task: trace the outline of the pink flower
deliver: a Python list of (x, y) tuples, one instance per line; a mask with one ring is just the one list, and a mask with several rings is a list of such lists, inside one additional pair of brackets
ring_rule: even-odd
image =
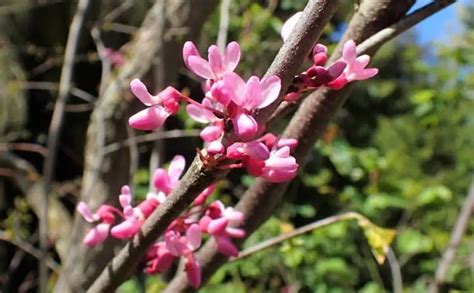
[(267, 146), (263, 143), (259, 141), (253, 141), (245, 143), (241, 142), (237, 142), (231, 145), (227, 149), (227, 157), (233, 159), (243, 159), (250, 158), (250, 159), (263, 161), (269, 158), (269, 151)]
[(210, 46), (208, 50), (208, 61), (207, 61), (201, 57), (194, 43), (188, 41), (184, 44), (183, 51), (183, 59), (187, 67), (197, 75), (203, 78), (213, 80), (218, 80), (226, 73), (233, 72), (237, 65), (240, 59), (240, 45), (236, 42), (229, 43), (223, 55), (219, 51), (216, 45)]
[(262, 170), (261, 177), (269, 182), (278, 183), (290, 180), (294, 178), (297, 174), (298, 166), (294, 157), (290, 155), (290, 146), (284, 146), (284, 147), (274, 150), (270, 153), (270, 157), (265, 161)]
[(166, 242), (158, 242), (153, 245), (148, 251), (145, 257), (147, 264), (145, 270), (148, 274), (161, 273), (169, 269), (176, 257), (171, 254), (166, 246)]
[(168, 170), (160, 168), (156, 170), (153, 176), (152, 181), (155, 188), (161, 191), (165, 194), (169, 194), (177, 185), (180, 177), (184, 170), (185, 166), (185, 160), (183, 156), (177, 155), (173, 159), (170, 163)]
[(120, 211), (113, 207), (109, 205), (101, 205), (96, 213), (92, 213), (88, 206), (85, 202), (79, 202), (79, 203), (76, 209), (83, 217), (86, 221), (90, 223), (94, 223), (98, 222), (98, 224), (87, 233), (83, 240), (83, 243), (89, 246), (94, 246), (103, 242), (108, 236), (111, 225), (115, 222), (115, 217), (114, 213), (121, 216)]
[(105, 53), (105, 57), (109, 59), (109, 61), (112, 65), (117, 67), (122, 65), (123, 64), (125, 60), (124, 56), (120, 51), (116, 51), (111, 48), (105, 48), (104, 53)]
[(238, 248), (232, 243), (231, 238), (241, 238), (245, 236), (245, 231), (234, 226), (241, 224), (245, 216), (240, 212), (231, 207), (226, 208), (221, 201), (215, 201), (209, 206), (205, 216), (200, 219), (199, 226), (201, 227), (201, 231), (213, 235), (216, 242), (218, 251), (227, 256), (238, 256)]
[(186, 106), (186, 110), (189, 116), (194, 120), (200, 123), (210, 124), (201, 131), (200, 136), (204, 141), (209, 142), (215, 141), (219, 139), (222, 135), (224, 131), (224, 121), (216, 116), (210, 109), (214, 109), (218, 111), (223, 111), (223, 106), (215, 102), (208, 98), (204, 98), (200, 106), (195, 104), (190, 104)]
[(133, 208), (131, 204), (132, 200), (132, 195), (129, 186), (123, 186), (119, 198), (120, 203), (123, 209), (125, 221), (115, 226), (111, 230), (111, 235), (116, 238), (121, 239), (127, 239), (132, 237), (139, 231), (141, 227), (144, 222), (159, 205), (161, 203), (164, 201), (164, 196), (161, 200), (156, 196), (148, 196), (146, 200), (139, 204), (137, 207)]
[(281, 87), (281, 79), (277, 76), (269, 76), (261, 80), (257, 77), (253, 76), (245, 83), (240, 76), (234, 73), (229, 73), (224, 75), (222, 80), (215, 83), (212, 90), (213, 96), (219, 97), (223, 104), (233, 102), (234, 106), (227, 109), (232, 119), (234, 130), (238, 137), (245, 141), (252, 140), (259, 130), (259, 125), (252, 116), (253, 111), (259, 109), (266, 107), (276, 100), (279, 95)]
[(281, 29), (281, 36), (284, 42), (285, 41), (286, 41), (296, 25), (302, 14), (302, 12), (297, 12), (297, 13), (290, 17), (283, 25)]
[(280, 138), (271, 133), (267, 133), (258, 140), (261, 141), (266, 144), (269, 149), (275, 148), (273, 147), (280, 148), (286, 146), (290, 147), (290, 150), (293, 150), (298, 144), (298, 143), (297, 139), (291, 138)]
[(196, 198), (194, 201), (194, 205), (199, 206), (204, 204), (209, 196), (214, 192), (216, 188), (216, 184), (212, 184), (201, 192)]
[(349, 40), (344, 44), (342, 56), (341, 60), (347, 64), (346, 68), (344, 70), (342, 75), (335, 80), (329, 84), (330, 88), (339, 89), (346, 85), (347, 83), (358, 80), (363, 80), (368, 79), (374, 76), (378, 73), (378, 68), (366, 68), (371, 59), (369, 55), (364, 55), (357, 57), (357, 51), (355, 42), (353, 40)]
[(181, 98), (181, 93), (171, 86), (166, 88), (155, 96), (151, 95), (144, 84), (138, 79), (134, 79), (130, 84), (131, 91), (135, 94), (134, 95), (145, 105), (149, 107), (135, 114), (129, 118), (129, 125), (136, 129), (145, 130), (153, 130), (162, 126), (167, 118), (171, 115), (176, 113), (179, 109), (179, 102)]
[(168, 231), (165, 235), (165, 240), (166, 246), (168, 250), (173, 256), (177, 257), (184, 256), (185, 258), (185, 270), (189, 281), (191, 285), (195, 288), (199, 287), (201, 282), (201, 275), (200, 266), (195, 257), (193, 253), (201, 244), (201, 231), (199, 225), (193, 224), (188, 227), (186, 232), (186, 236), (182, 236), (178, 233), (174, 231)]

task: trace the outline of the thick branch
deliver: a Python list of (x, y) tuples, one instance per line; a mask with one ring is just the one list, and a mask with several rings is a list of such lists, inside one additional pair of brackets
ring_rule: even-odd
[[(456, 2), (456, 0), (447, 0), (445, 1), (436, 1), (424, 6), (424, 7), (418, 9), (394, 24), (381, 30), (374, 34), (357, 46), (358, 55), (366, 54), (372, 52), (385, 43), (392, 39), (439, 11)], [(270, 124), (286, 115), (298, 105), (294, 103), (290, 103), (283, 101), (269, 119), (269, 124)]]
[(435, 278), (430, 288), (430, 292), (435, 293), (439, 292), (439, 287), (444, 283), (445, 279), (448, 269), (452, 262), (455, 256), (457, 249), (468, 226), (471, 215), (474, 210), (474, 181), (471, 186), (467, 196), (464, 202), (461, 210), (451, 235), (450, 241), (446, 249), (443, 254), (438, 266), (435, 274)]
[(256, 117), (258, 121), (263, 122), (267, 121), (270, 116), (282, 101), (283, 95), (287, 90), (295, 75), (298, 71), (311, 50), (321, 35), (325, 26), (330, 20), (339, 4), (340, 0), (310, 0), (303, 11), (303, 12), (291, 35), (285, 42), (264, 76), (276, 75), (280, 77), (282, 81), (281, 96), (273, 103), (259, 112)]
[[(216, 0), (196, 0), (192, 1), (184, 0), (157, 0), (148, 12), (142, 25), (131, 42), (123, 47), (127, 49), (127, 59), (108, 80), (92, 114), (87, 136), (87, 142), (85, 152), (85, 163), (81, 199), (94, 208), (106, 203), (118, 206), (118, 194), (121, 186), (129, 182), (129, 153), (124, 149), (107, 153), (105, 147), (127, 139), (126, 122), (130, 113), (130, 101), (136, 102), (131, 97), (128, 87), (130, 82), (133, 78), (142, 78), (149, 73), (157, 53), (165, 47), (167, 52), (169, 47), (180, 47), (183, 40), (191, 36), (197, 35), (205, 20), (216, 4)], [(81, 216), (76, 214), (69, 255), (63, 267), (63, 271), (55, 288), (55, 292), (81, 292), (90, 286), (114, 255), (118, 246), (122, 246), (122, 242), (110, 240), (99, 246), (92, 248), (86, 247), (81, 243), (87, 228)], [(177, 60), (181, 54), (179, 49), (174, 49), (166, 59)], [(170, 35), (167, 33), (181, 28), (182, 33)], [(177, 70), (180, 64), (176, 64), (166, 74), (171, 75), (170, 71)], [(165, 26), (161, 25), (164, 17)]]
[[(350, 91), (350, 86), (338, 92), (325, 89), (319, 90), (312, 94), (305, 100), (285, 131), (283, 136), (297, 138), (299, 142), (294, 154), (298, 161), (302, 166), (306, 156), (331, 119), (342, 104)], [(332, 60), (338, 59), (342, 46), (346, 40), (351, 39), (358, 43), (380, 30), (392, 24), (404, 16), (414, 1), (378, 0), (365, 0), (350, 22), (349, 27), (335, 51)], [(257, 179), (250, 189), (243, 196), (236, 208), (244, 213), (246, 220), (243, 227), (249, 235), (253, 232), (270, 217), (275, 207), (282, 198), (288, 183), (278, 184), (273, 184)], [(203, 282), (206, 282), (219, 267), (226, 262), (227, 258), (216, 251), (215, 243), (212, 239), (206, 243), (199, 253), (198, 257), (201, 265)], [(183, 292), (192, 291), (184, 273), (180, 272), (172, 281), (166, 289), (165, 292)]]
[(48, 198), (54, 176), (54, 170), (56, 162), (57, 150), (61, 128), (64, 120), (65, 108), (72, 82), (74, 61), (78, 45), (81, 30), (90, 1), (88, 0), (80, 0), (75, 14), (70, 27), (65, 52), (64, 62), (61, 73), (60, 79), (58, 96), (55, 105), (51, 122), (48, 133), (48, 140), (47, 144), (48, 152), (44, 163), (42, 189), (41, 193), (43, 200), (43, 205), (41, 209), (39, 220), (40, 220), (40, 243), (41, 255), (39, 265), (39, 282), (40, 292), (47, 293), (48, 272), (47, 268), (48, 234)]

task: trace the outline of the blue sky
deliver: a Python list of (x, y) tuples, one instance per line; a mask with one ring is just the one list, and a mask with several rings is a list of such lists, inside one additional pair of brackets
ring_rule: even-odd
[[(460, 30), (459, 9), (471, 0), (460, 0), (418, 24), (415, 29), (421, 44), (426, 44), (432, 41), (440, 41), (449, 40), (450, 36), (452, 33)], [(412, 9), (412, 11), (432, 2), (431, 0), (417, 0), (416, 3)]]

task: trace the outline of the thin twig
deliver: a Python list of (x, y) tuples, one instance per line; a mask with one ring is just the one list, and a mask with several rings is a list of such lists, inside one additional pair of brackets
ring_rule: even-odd
[(420, 22), (436, 13), (450, 5), (456, 2), (456, 0), (436, 0), (422, 7), (413, 12), (396, 23), (378, 32), (357, 46), (357, 51), (359, 55), (366, 54), (378, 47), (394, 38)]
[(439, 263), (435, 274), (435, 278), (431, 285), (430, 290), (431, 293), (435, 293), (439, 292), (439, 287), (444, 283), (446, 275), (451, 264), (455, 256), (458, 247), (467, 228), (469, 224), (470, 219), (474, 209), (474, 180), (471, 184), (468, 194), (463, 204), (455, 225), (452, 232), (450, 240), (448, 246), (444, 252), (441, 259)]
[(41, 256), (39, 264), (39, 274), (40, 292), (47, 293), (48, 273), (47, 267), (48, 237), (48, 198), (54, 176), (54, 170), (56, 162), (57, 151), (61, 128), (63, 123), (66, 103), (72, 84), (72, 80), (75, 55), (78, 47), (79, 39), (81, 30), (90, 1), (88, 0), (80, 0), (74, 17), (70, 26), (68, 38), (66, 46), (64, 62), (61, 73), (58, 96), (53, 113), (48, 133), (48, 143), (47, 141), (48, 154), (45, 159), (43, 171), (43, 178), (41, 194), (43, 198), (43, 204), (40, 214), (40, 240)]
[[(437, 12), (456, 2), (456, 0), (446, 0), (444, 1), (435, 1), (420, 8), (408, 15), (396, 23), (379, 31), (367, 39), (357, 46), (358, 55), (366, 54), (399, 35)], [(282, 102), (277, 109), (271, 116), (268, 121), (269, 124), (279, 120), (297, 106), (297, 104), (302, 102), (305, 99), (301, 99), (296, 103)]]
[[(41, 251), (29, 243), (24, 241), (20, 241), (12, 239), (6, 232), (2, 231), (0, 231), (0, 240), (11, 244), (16, 246), (34, 257), (38, 259), (40, 259), (41, 255)], [(47, 266), (53, 271), (56, 273), (59, 273), (60, 267), (60, 265), (50, 257), (48, 257), (46, 261)]]
[(351, 219), (356, 219), (361, 218), (359, 214), (352, 212), (348, 212), (343, 214), (333, 216), (320, 220), (314, 222), (296, 229), (290, 232), (284, 233), (280, 235), (270, 239), (268, 239), (244, 250), (240, 252), (238, 256), (230, 260), (235, 261), (243, 259), (248, 257), (263, 250), (267, 249), (271, 247), (279, 244), (289, 239), (305, 234), (314, 230), (319, 229), (338, 222)]
[(221, 0), (220, 15), (219, 30), (218, 32), (217, 45), (219, 49), (222, 53), (225, 51), (225, 46), (226, 48), (228, 30), (229, 18), (229, 13), (231, 1), (229, 0)]
[(117, 151), (123, 148), (128, 147), (133, 143), (137, 143), (138, 144), (163, 139), (178, 138), (191, 137), (195, 137), (199, 135), (199, 130), (170, 130), (168, 131), (158, 132), (154, 132), (134, 137), (133, 139), (129, 138), (123, 141), (114, 143), (107, 145), (103, 148), (104, 155)]
[(389, 266), (390, 266), (392, 278), (392, 284), (393, 292), (396, 293), (402, 293), (403, 291), (403, 282), (402, 275), (400, 267), (400, 265), (394, 252), (390, 247), (387, 253), (387, 258)]
[(48, 152), (48, 149), (38, 144), (28, 143), (0, 143), (0, 151), (9, 151), (7, 150), (24, 151), (37, 153), (45, 157), (46, 157)]
[[(22, 86), (27, 89), (46, 90), (54, 91), (58, 91), (59, 87), (59, 84), (54, 82), (50, 82), (30, 81), (26, 81), (24, 82), (19, 82), (19, 85)], [(96, 97), (83, 90), (73, 86), (71, 86), (70, 91), (71, 95), (81, 99), (87, 102), (92, 103), (96, 100)]]

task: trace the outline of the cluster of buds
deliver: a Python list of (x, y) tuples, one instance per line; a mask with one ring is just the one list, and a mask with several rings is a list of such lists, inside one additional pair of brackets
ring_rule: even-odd
[[(292, 102), (297, 100), (303, 92), (316, 89), (323, 86), (338, 90), (342, 88), (347, 84), (354, 81), (368, 79), (374, 76), (378, 73), (378, 69), (374, 68), (366, 68), (370, 60), (370, 55), (365, 55), (357, 56), (356, 44), (353, 40), (349, 40), (344, 44), (342, 52), (342, 57), (327, 67), (326, 63), (328, 60), (328, 50), (326, 46), (322, 44), (317, 44), (313, 47), (312, 54), (312, 65), (306, 70), (295, 77), (291, 86), (284, 98), (287, 102)], [(288, 38), (297, 22), (301, 16), (302, 12), (298, 12), (287, 20), (282, 28), (281, 35), (284, 41)]]
[[(191, 285), (197, 288), (201, 282), (200, 266), (194, 253), (201, 245), (202, 234), (206, 234), (216, 240), (218, 251), (227, 256), (238, 256), (238, 249), (232, 242), (232, 238), (240, 238), (245, 236), (245, 231), (237, 227), (244, 219), (242, 213), (230, 207), (226, 208), (222, 202), (217, 200), (207, 204), (207, 199), (215, 189), (215, 185), (211, 185), (200, 194), (189, 209), (173, 221), (167, 228), (162, 238), (149, 248), (144, 259), (145, 267), (145, 272), (151, 274), (164, 272), (169, 269), (173, 262), (181, 257), (185, 259), (185, 270)], [(85, 220), (96, 225), (85, 236), (83, 243), (89, 246), (94, 246), (103, 242), (110, 236), (122, 240), (131, 238), (137, 234), (144, 222), (160, 204), (162, 204), (177, 185), (185, 166), (185, 159), (181, 156), (176, 156), (171, 162), (168, 170), (160, 168), (155, 171), (152, 181), (157, 191), (148, 193), (145, 200), (135, 206), (132, 205), (132, 194), (128, 186), (123, 186), (119, 198), (122, 211), (109, 205), (101, 205), (94, 214), (85, 202), (80, 202), (77, 209)]]

